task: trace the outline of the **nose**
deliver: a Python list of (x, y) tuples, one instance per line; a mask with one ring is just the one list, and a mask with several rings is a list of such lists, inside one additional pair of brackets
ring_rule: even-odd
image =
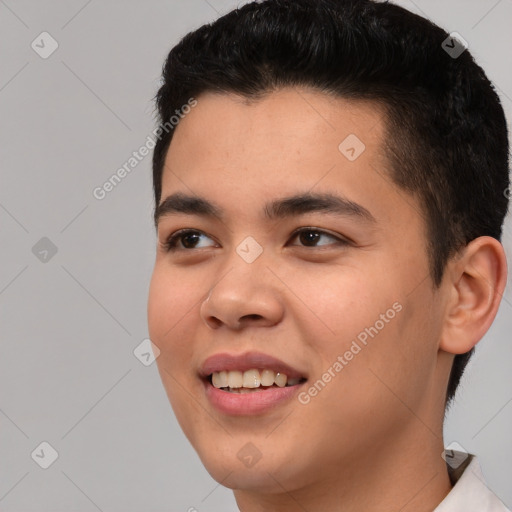
[(223, 327), (235, 330), (240, 330), (248, 326), (270, 327), (279, 323), (283, 316), (283, 304), (277, 288), (276, 279), (260, 260), (258, 264), (235, 260), (233, 265), (231, 265), (213, 285), (207, 298), (200, 306), (200, 316), (210, 329), (218, 329)]

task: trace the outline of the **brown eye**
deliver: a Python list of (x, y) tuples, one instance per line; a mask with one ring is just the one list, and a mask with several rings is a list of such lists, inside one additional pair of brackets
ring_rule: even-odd
[[(294, 245), (301, 245), (305, 247), (322, 247), (322, 246), (335, 244), (336, 245), (348, 245), (348, 241), (342, 239), (333, 235), (322, 230), (317, 229), (313, 228), (302, 228), (296, 231), (292, 239), (298, 239), (301, 244), (291, 244)], [(330, 239), (332, 243), (318, 243), (323, 239)]]
[(314, 246), (322, 236), (319, 232), (311, 231), (303, 231), (297, 235), (301, 243), (306, 246)]
[(165, 244), (165, 249), (169, 252), (179, 250), (190, 250), (209, 246), (207, 245), (198, 245), (203, 237), (212, 239), (203, 233), (203, 232), (195, 230), (188, 230), (184, 229), (186, 230), (181, 230), (174, 233), (168, 238)]
[(183, 246), (188, 249), (195, 248), (195, 246), (198, 242), (201, 236), (196, 233), (187, 233), (189, 234), (184, 234), (180, 236), (180, 240), (181, 240)]

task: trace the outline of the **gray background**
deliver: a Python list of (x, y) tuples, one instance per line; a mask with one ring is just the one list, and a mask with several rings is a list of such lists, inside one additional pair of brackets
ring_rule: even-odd
[[(147, 336), (146, 311), (147, 290), (153, 262), (155, 237), (151, 222), (152, 202), (150, 174), (151, 156), (147, 156), (104, 200), (96, 200), (91, 192), (107, 180), (144, 142), (155, 126), (151, 99), (157, 90), (161, 65), (171, 46), (188, 31), (238, 5), (232, 0), (119, 1), (75, 0), (70, 1), (0, 0), (0, 103), (1, 135), (0, 239), (1, 249), (0, 280), (0, 511), (187, 511), (191, 506), (200, 511), (236, 511), (233, 495), (210, 478), (178, 427), (154, 365), (144, 366), (132, 352)], [(509, 287), (495, 324), (480, 345), (446, 424), (446, 444), (454, 441), (479, 455), (490, 488), (512, 508), (511, 374), (512, 366), (512, 296)], [(436, 21), (449, 31), (459, 32), (499, 90), (510, 120), (512, 107), (511, 46), (512, 0), (417, 0), (397, 2)], [(47, 469), (42, 469), (30, 455), (45, 440), (58, 451), (58, 459)], [(48, 31), (60, 47), (44, 60), (30, 46), (42, 31)], [(508, 220), (504, 241), (510, 258), (512, 251), (512, 228)], [(53, 256), (47, 241), (38, 242), (46, 236), (58, 250)]]

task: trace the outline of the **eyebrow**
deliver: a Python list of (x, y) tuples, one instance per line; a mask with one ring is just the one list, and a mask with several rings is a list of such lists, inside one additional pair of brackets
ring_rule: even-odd
[[(307, 192), (271, 201), (265, 205), (263, 210), (265, 217), (271, 220), (303, 215), (312, 212), (336, 215), (346, 217), (354, 217), (367, 222), (376, 223), (376, 219), (365, 207), (346, 198), (329, 193), (311, 193)], [(162, 217), (178, 214), (196, 215), (223, 221), (224, 216), (221, 208), (209, 201), (199, 196), (174, 193), (163, 200), (155, 210), (154, 218), (156, 226)]]

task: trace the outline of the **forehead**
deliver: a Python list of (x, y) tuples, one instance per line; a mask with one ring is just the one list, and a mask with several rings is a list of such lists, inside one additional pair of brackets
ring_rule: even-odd
[[(341, 138), (351, 133), (356, 134), (370, 144), (379, 143), (383, 132), (384, 111), (377, 102), (344, 99), (312, 89), (287, 88), (267, 93), (258, 99), (242, 97), (234, 94), (205, 92), (197, 100), (197, 106), (181, 120), (174, 135), (173, 141), (186, 142), (181, 139), (187, 137), (204, 136), (204, 130), (208, 129), (208, 138), (201, 141), (201, 147), (235, 148), (241, 151), (245, 147), (237, 147), (238, 143), (243, 140), (248, 148), (262, 142), (266, 142), (268, 147), (278, 137), (282, 153), (307, 139), (311, 142), (303, 148), (319, 145), (325, 146), (334, 142), (341, 142)], [(252, 137), (252, 146), (247, 145), (247, 135)], [(224, 137), (227, 132), (231, 137)]]
[[(205, 93), (197, 98), (197, 105), (183, 117), (175, 130), (166, 159), (166, 167), (163, 174), (163, 188), (175, 181), (177, 174), (186, 174), (189, 179), (196, 181), (195, 173), (200, 171), (203, 181), (213, 177), (222, 178), (234, 171), (245, 179), (259, 178), (260, 181), (283, 180), (311, 181), (320, 178), (334, 166), (341, 171), (357, 173), (362, 167), (371, 165), (383, 169), (382, 147), (384, 128), (384, 118), (380, 108), (374, 103), (337, 98), (311, 89), (288, 88), (267, 94), (262, 98), (249, 100), (233, 94)], [(229, 175), (230, 180), (237, 177)]]

